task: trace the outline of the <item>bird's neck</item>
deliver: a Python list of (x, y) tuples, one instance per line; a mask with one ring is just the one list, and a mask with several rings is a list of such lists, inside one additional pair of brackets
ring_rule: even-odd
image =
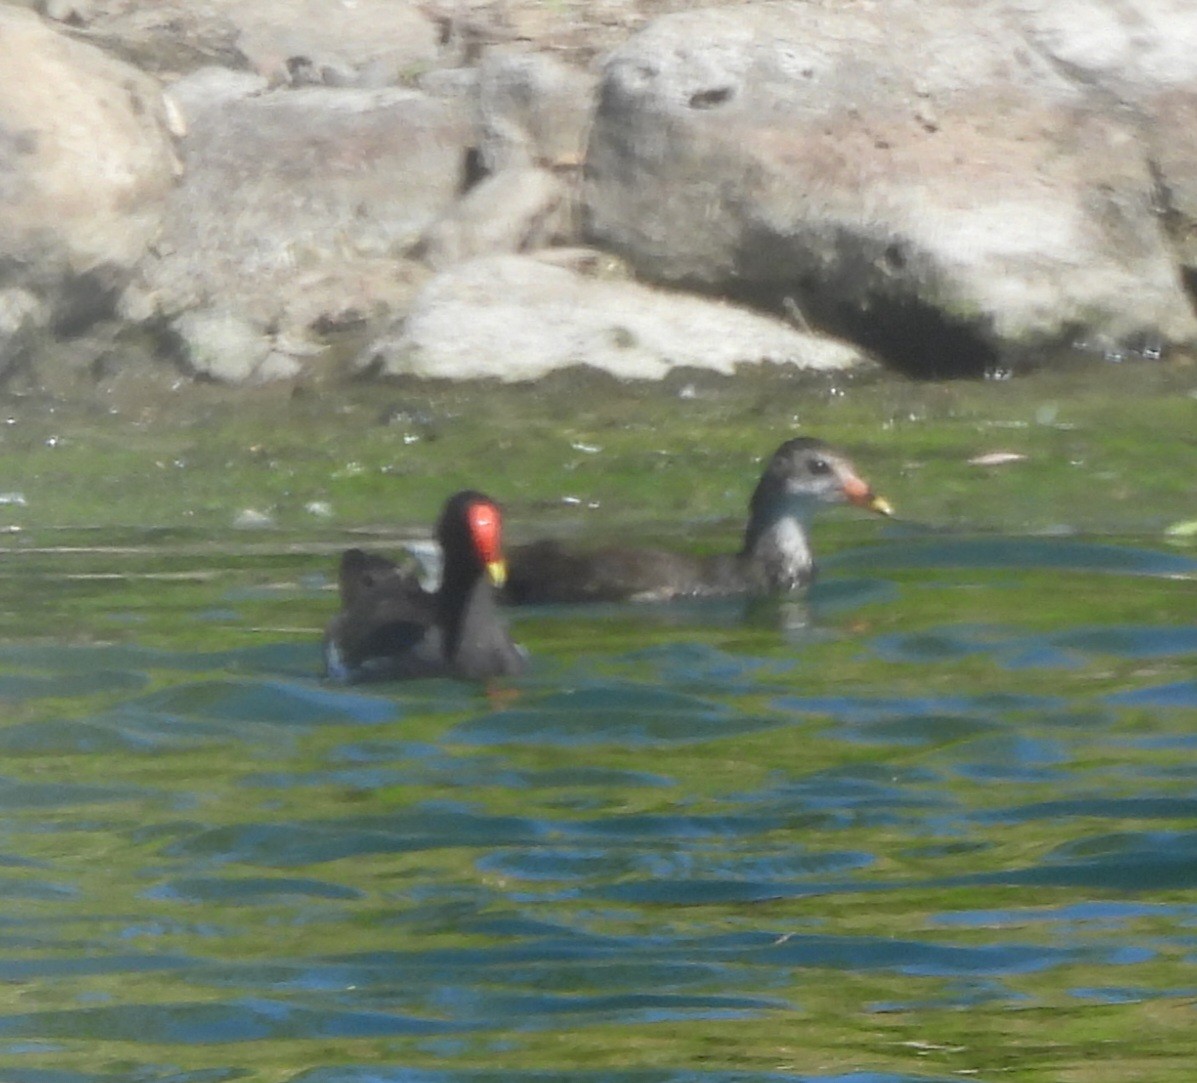
[(523, 656), (511, 640), (499, 612), (496, 591), (488, 577), (484, 574), (476, 577), (467, 592), (462, 603), (442, 625), (444, 655), (453, 674), (468, 679), (487, 679), (495, 676), (519, 674), (524, 668)]
[(813, 562), (807, 526), (814, 513), (817, 501), (790, 494), (770, 494), (767, 500), (758, 492), (754, 497), (740, 557), (751, 565), (755, 576), (770, 590), (789, 590), (809, 582), (812, 574)]
[(491, 596), (490, 585), (481, 569), (473, 565), (462, 565), (446, 560), (442, 582), (437, 594), (438, 623), (441, 627), (445, 654), (449, 659), (454, 657), (461, 642), (462, 630), (468, 611), (484, 601), (482, 595)]

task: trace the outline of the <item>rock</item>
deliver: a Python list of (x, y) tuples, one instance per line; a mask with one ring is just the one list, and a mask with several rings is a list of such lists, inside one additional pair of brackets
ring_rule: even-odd
[(448, 210), (426, 233), (421, 244), (420, 253), (429, 266), (439, 269), (476, 256), (530, 249), (567, 238), (571, 232), (569, 210), (566, 204), (567, 188), (552, 172), (537, 168), (511, 168), (484, 179)]
[(304, 365), (295, 357), (284, 351), (273, 349), (260, 363), (253, 374), (251, 383), (263, 383), (292, 380), (302, 375), (305, 370)]
[(1154, 101), (1147, 125), (1148, 151), (1156, 182), (1156, 193), (1163, 222), (1177, 260), (1186, 269), (1191, 284), (1197, 287), (1197, 140), (1176, 137), (1179, 132), (1197, 132), (1197, 93), (1176, 92), (1162, 95)]
[(226, 104), (235, 100), (264, 93), (269, 87), (266, 77), (256, 74), (210, 65), (195, 71), (171, 84), (166, 91), (167, 99), (172, 102), (189, 126), (205, 109)]
[(438, 54), (437, 29), (418, 4), (395, 0), (354, 0), (350, 5), (341, 0), (291, 0), (272, 2), (231, 4), (226, 12), (236, 29), (237, 46), (255, 70), (276, 82), (341, 86), (380, 87), (406, 82), (434, 64)]
[(475, 108), (478, 78), (476, 68), (455, 68), (432, 69), (418, 76), (415, 81), (416, 88), (435, 98), (448, 101), (468, 102), (471, 108)]
[(293, 346), (287, 340), (270, 335), (263, 329), (234, 313), (217, 309), (201, 309), (184, 313), (171, 322), (171, 329), (175, 335), (179, 359), (190, 372), (217, 382), (232, 385), (261, 384), (295, 379), (305, 373), (302, 357), (316, 356), (319, 352)]
[(305, 88), (215, 102), (194, 115), (183, 147), (187, 164), (185, 179), (172, 198), (162, 240), (121, 303), (128, 317), (142, 320), (174, 316), (194, 308), (216, 307), (252, 324), (263, 332), (303, 339), (313, 325), (338, 326), (391, 310), (409, 297), (414, 270), (405, 270), (403, 255), (457, 196), (469, 127), (465, 114), (415, 91)]
[(199, 310), (183, 314), (173, 321), (172, 328), (179, 337), (183, 361), (192, 372), (222, 383), (239, 384), (250, 382), (271, 353), (269, 340), (250, 322), (232, 313), (216, 310)]
[(30, 358), (41, 334), (49, 323), (49, 316), (44, 305), (33, 292), (17, 287), (0, 289), (0, 376), (6, 376)]
[(1131, 4), (1118, 4), (1105, 0), (1069, 0), (1065, 2), (1023, 0), (1017, 5), (1027, 37), (1033, 46), (1136, 123), (1144, 141), (1138, 151), (1144, 155), (1153, 174), (1155, 206), (1177, 259), (1191, 276), (1197, 269), (1197, 143), (1191, 138), (1177, 138), (1177, 133), (1197, 131), (1197, 6), (1165, 0), (1138, 0)]
[(233, 517), (232, 526), (236, 529), (256, 530), (265, 529), (270, 529), (276, 526), (276, 520), (272, 514), (253, 508), (244, 508)]
[(89, 35), (150, 72), (175, 76), (212, 63), (234, 69), (248, 65), (275, 84), (315, 84), (378, 87), (409, 81), (439, 60), (438, 26), (419, 3), (404, 0), (219, 0), (155, 0), (151, 3), (131, 3), (127, 0), (45, 0), (73, 24), (86, 23)]
[(594, 0), (586, 3), (530, 0), (427, 0), (426, 7), (437, 19), (446, 45), (468, 61), (496, 47), (510, 46), (514, 43), (533, 43), (539, 49), (584, 67), (623, 40), (628, 32), (643, 25), (647, 12), (655, 12), (662, 6), (658, 0)]
[(40, 6), (41, 11), (49, 20), (63, 23), (72, 26), (84, 26), (94, 18), (97, 10), (95, 0), (45, 0)]
[(241, 0), (156, 0), (152, 3), (131, 3), (127, 0), (60, 0), (60, 10), (76, 9), (77, 17), (65, 20), (74, 25), (80, 17), (86, 26), (88, 39), (145, 71), (169, 79), (206, 65), (215, 64), (232, 68), (244, 66), (245, 60), (236, 46), (236, 29), (228, 14), (228, 8)]
[(510, 52), (492, 51), (479, 67), (477, 90), (479, 124), (478, 157), (483, 171), (494, 173), (514, 167), (545, 166), (577, 166), (581, 162), (593, 105), (596, 79), (589, 74), (561, 63), (546, 54), (527, 51)]
[[(40, 355), (46, 386), (65, 387), (131, 366), (129, 342), (151, 359), (156, 343), (182, 344), (187, 366), (228, 383), (318, 376), (353, 349), (345, 336), (329, 350), (327, 333), (348, 330), (356, 344), (408, 307), (433, 270), (452, 271), (427, 287), (405, 328), (378, 340), (380, 365), (477, 373), (495, 356), (504, 376), (563, 365), (578, 352), (615, 371), (654, 375), (692, 355), (722, 371), (748, 356), (820, 356), (794, 326), (827, 328), (908, 369), (928, 374), (995, 370), (1063, 344), (1140, 357), (1197, 341), (1197, 141), (1177, 136), (1197, 127), (1197, 5), (1179, 0), (874, 0), (739, 4), (666, 16), (629, 41), (650, 14), (682, 4), (635, 0), (559, 5), (523, 0), (21, 0), (0, 6), (0, 375)], [(667, 329), (678, 298), (619, 281), (628, 266), (650, 281), (743, 302), (775, 317), (716, 344)], [(428, 297), (455, 304), (459, 328), (490, 327), (473, 361), (439, 330)], [(170, 90), (38, 20), (30, 6), (162, 77)], [(498, 281), (477, 283), (470, 260), (522, 252), (559, 265), (563, 279), (525, 262), (482, 261)], [(498, 286), (506, 288), (528, 359), (505, 347)], [(751, 311), (694, 300), (696, 326), (749, 318)], [(564, 328), (532, 329), (530, 311), (552, 321), (572, 303)], [(485, 285), (486, 313), (472, 314), (464, 297)], [(188, 169), (175, 191), (173, 133)], [(599, 81), (585, 64), (614, 44)], [(528, 295), (534, 280), (552, 295), (539, 307)], [(135, 328), (104, 322), (113, 307)]]
[(1008, 9), (1028, 47), (1048, 59), (1054, 67), (1066, 73), (1073, 85), (1095, 89), (1109, 100), (1123, 106), (1147, 107), (1160, 92), (1193, 82), (1197, 75), (1197, 54), (1193, 51), (1197, 36), (1197, 8), (1182, 0), (1010, 0), (997, 10)]
[(580, 165), (595, 79), (546, 55), (522, 51), (493, 51), (482, 61), (473, 84), (473, 102), (478, 119), (472, 161), (472, 188), (431, 227), (422, 240), (419, 254), (436, 269), (479, 255), (519, 251), (576, 240), (573, 186), (565, 177)]
[(815, 369), (845, 369), (865, 360), (858, 350), (833, 340), (798, 331), (778, 321), (726, 303), (669, 293), (630, 282), (594, 279), (528, 256), (488, 257), (461, 264), (433, 278), (419, 293), (407, 318), (391, 333), (376, 342), (361, 356), (361, 366), (386, 374), (455, 379), (495, 377), (505, 381), (533, 380), (557, 369), (586, 364), (624, 378), (656, 379), (681, 366), (731, 373), (742, 364), (776, 363)]
[(889, 0), (881, 5), (748, 5), (664, 16), (607, 59), (587, 156), (584, 201), (589, 234), (655, 281), (702, 287), (773, 308), (789, 301), (815, 324), (835, 329), (908, 369), (925, 373), (974, 372), (1072, 341), (1193, 343), (1197, 326), (1156, 207), (1156, 182), (1135, 116), (1117, 103), (1133, 87), (1147, 101), (1146, 76), (1189, 99), (1197, 85), (1197, 18), (1167, 1), (1137, 0), (1133, 20), (1115, 0), (1064, 3)]
[(25, 332), (25, 320), (70, 332), (111, 311), (114, 300), (159, 230), (178, 166), (158, 85), (154, 80), (94, 48), (58, 34), (29, 11), (0, 6), (0, 289), (21, 291), (37, 301), (19, 306), (26, 319), (4, 321), (7, 333), (0, 331), (0, 359)]

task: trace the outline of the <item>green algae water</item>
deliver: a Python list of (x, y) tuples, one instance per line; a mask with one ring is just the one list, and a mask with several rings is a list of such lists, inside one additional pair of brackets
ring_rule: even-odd
[[(1102, 369), (1083, 378), (1045, 377), (999, 385), (811, 384), (776, 374), (741, 382), (682, 381), (653, 390), (585, 382), (542, 389), (395, 387), (330, 404), (270, 398), (227, 420), (213, 398), (160, 418), (20, 402), (0, 439), (0, 582), (0, 892), (0, 1079), (17, 1083), (256, 1080), (314, 1083), (696, 1083), (1191, 1079), (1197, 867), (1197, 550), (1185, 526), (1197, 517), (1196, 376), (1184, 370)], [(638, 538), (707, 551), (735, 545), (741, 510), (764, 454), (797, 431), (835, 440), (904, 517), (893, 523), (833, 512), (815, 529), (822, 576), (804, 601), (748, 606), (738, 601), (514, 610), (513, 629), (535, 658), (531, 673), (498, 695), (446, 680), (347, 688), (319, 680), (318, 632), (332, 611), (335, 552), (348, 543), (389, 550), (424, 527), (447, 490), (476, 484), (509, 504), (513, 534)]]

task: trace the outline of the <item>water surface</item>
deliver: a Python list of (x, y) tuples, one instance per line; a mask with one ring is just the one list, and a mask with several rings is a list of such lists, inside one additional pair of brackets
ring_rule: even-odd
[(317, 631), (334, 606), (328, 580), (339, 535), (44, 531), (15, 541), (2, 560), (6, 602), (0, 634), (0, 891), (0, 1078), (17, 1083), (301, 1080), (305, 1083), (718, 1083), (1191, 1078), (1197, 907), (1197, 558), (1154, 537), (968, 535), (852, 521), (824, 536), (823, 575), (807, 602), (749, 607), (734, 601), (516, 612), (514, 628), (536, 657), (531, 674), (498, 694), (443, 680), (345, 689), (318, 679)]

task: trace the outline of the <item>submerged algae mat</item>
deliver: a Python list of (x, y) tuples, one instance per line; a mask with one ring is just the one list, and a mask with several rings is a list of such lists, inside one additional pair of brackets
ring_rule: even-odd
[[(1001, 386), (806, 388), (782, 409), (776, 387), (746, 414), (749, 392), (680, 387), (704, 418), (685, 430), (598, 421), (602, 403), (574, 426), (502, 389), (397, 391), (443, 419), (405, 445), (402, 422), (339, 436), (324, 414), (292, 434), (273, 402), (252, 445), (248, 421), (179, 424), (175, 464), (154, 421), (118, 440), (110, 423), (31, 436), (63, 415), (18, 419), (0, 450), (14, 527), (0, 562), (0, 798), (6, 811), (0, 850), (0, 1078), (18, 1083), (257, 1080), (315, 1083), (759, 1083), (1192, 1079), (1192, 927), (1197, 918), (1197, 551), (1163, 532), (1195, 511), (1184, 383), (1125, 401), (1012, 399)], [(861, 468), (910, 518), (891, 524), (838, 512), (817, 531), (824, 572), (807, 602), (749, 607), (733, 602), (527, 610), (512, 614), (517, 635), (534, 653), (533, 671), (502, 696), (446, 681), (342, 689), (318, 680), (317, 631), (332, 609), (331, 554), (364, 527), (424, 523), (447, 486), (478, 483), (509, 499), (519, 530), (651, 535), (701, 549), (735, 544), (735, 519), (762, 454), (795, 430), (788, 417), (855, 450)], [(236, 532), (228, 523), (246, 507), (273, 515), (275, 528)], [(636, 417), (675, 408), (663, 391), (623, 403)], [(1005, 467), (970, 467), (967, 458), (997, 450), (1029, 456)], [(110, 473), (70, 474), (111, 439)], [(91, 484), (94, 512), (65, 498)], [(447, 404), (479, 394), (459, 424)], [(895, 416), (867, 423), (889, 401)]]

